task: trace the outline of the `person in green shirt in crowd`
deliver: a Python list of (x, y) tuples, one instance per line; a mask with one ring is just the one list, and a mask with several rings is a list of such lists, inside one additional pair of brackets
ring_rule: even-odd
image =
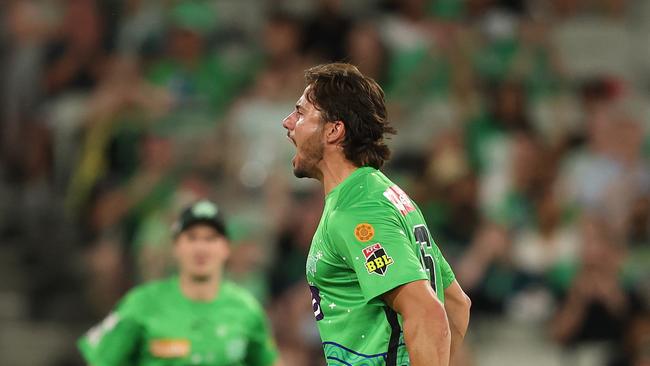
[(396, 133), (388, 123), (383, 91), (375, 81), (365, 76), (352, 64), (335, 63), (313, 67), (305, 72), (307, 86), (292, 112), (282, 122), (297, 151), (292, 161), (294, 174), (299, 178), (315, 178), (323, 184), (326, 197), (322, 217), (312, 241), (306, 267), (306, 274), (312, 297), (312, 304), (328, 365), (447, 366), (464, 338), (468, 324), (470, 301), (456, 281), (452, 270), (432, 238), (419, 208), (402, 190), (378, 170), (389, 157), (390, 151), (384, 140), (386, 134)]
[(202, 199), (184, 210), (174, 227), (174, 254), (178, 264), (179, 274), (168, 279), (145, 284), (132, 289), (121, 301), (113, 312), (98, 325), (89, 330), (78, 342), (79, 349), (90, 366), (112, 366), (135, 365), (145, 366), (188, 365), (221, 366), (249, 365), (262, 366), (279, 365), (278, 355), (264, 310), (251, 294), (222, 278), (223, 267), (229, 253), (229, 247), (223, 215), (215, 203)]

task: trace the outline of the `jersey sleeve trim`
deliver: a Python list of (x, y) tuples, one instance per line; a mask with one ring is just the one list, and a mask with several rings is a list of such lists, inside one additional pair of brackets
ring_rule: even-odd
[(443, 289), (447, 289), (456, 279), (455, 275), (452, 271), (449, 275), (445, 276), (442, 277), (443, 285)]

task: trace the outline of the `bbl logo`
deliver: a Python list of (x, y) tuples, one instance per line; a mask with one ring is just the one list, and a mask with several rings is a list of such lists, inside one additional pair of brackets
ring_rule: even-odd
[(363, 253), (366, 260), (366, 268), (369, 273), (374, 273), (383, 276), (387, 270), (387, 267), (393, 263), (393, 259), (387, 255), (385, 250), (380, 243), (376, 243), (363, 249)]

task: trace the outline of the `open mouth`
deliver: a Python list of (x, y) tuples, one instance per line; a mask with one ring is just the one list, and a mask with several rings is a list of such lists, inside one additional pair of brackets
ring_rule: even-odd
[(297, 145), (295, 141), (289, 134), (290, 133), (287, 133), (287, 137), (296, 148), (297, 146)]
[[(296, 152), (294, 156), (292, 157), (291, 162), (292, 167), (294, 167), (295, 168), (297, 156), (297, 146), (296, 148)], [(295, 141), (292, 140), (292, 141), (294, 145), (295, 146), (296, 146)]]
[(296, 155), (291, 159), (291, 163), (293, 167), (295, 167), (297, 156), (297, 144), (295, 140), (291, 137), (289, 133), (287, 133), (287, 137), (296, 149)]

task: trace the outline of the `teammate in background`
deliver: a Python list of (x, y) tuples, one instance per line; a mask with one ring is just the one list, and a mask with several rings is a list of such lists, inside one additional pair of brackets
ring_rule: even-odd
[(202, 200), (184, 210), (174, 229), (174, 254), (178, 263), (179, 275), (171, 278), (137, 287), (128, 293), (113, 312), (100, 324), (89, 331), (79, 342), (79, 347), (88, 364), (93, 366), (152, 365), (203, 365), (207, 366), (236, 365), (279, 365), (277, 352), (270, 333), (264, 310), (250, 294), (222, 278), (223, 265), (230, 251), (223, 217), (217, 206), (210, 201)]
[(389, 157), (390, 151), (384, 142), (385, 135), (396, 131), (388, 125), (383, 91), (375, 81), (361, 74), (356, 67), (348, 64), (336, 63), (313, 67), (305, 72), (307, 86), (291, 114), (282, 122), (297, 150), (292, 162), (294, 174), (299, 178), (307, 177), (319, 180), (323, 185), (326, 196), (324, 212), (312, 241), (306, 267), (307, 279), (312, 295), (312, 303), (328, 365), (386, 365), (441, 366), (448, 365), (462, 341), (468, 325), (470, 301), (456, 281), (453, 272), (432, 239), (420, 210), (403, 191), (378, 170)]

